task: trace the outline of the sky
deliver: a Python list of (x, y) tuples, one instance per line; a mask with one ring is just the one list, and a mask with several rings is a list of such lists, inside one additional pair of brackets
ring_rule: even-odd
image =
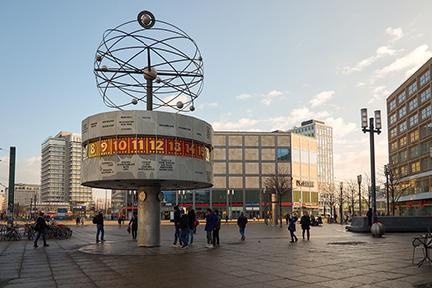
[(196, 103), (196, 110), (192, 115), (211, 123), (215, 130), (235, 130), (268, 131), (289, 129), (311, 118), (322, 120), (334, 128), (334, 167), (337, 180), (355, 179), (356, 175), (370, 172), (368, 136), (360, 130), (360, 108), (367, 107), (370, 116), (374, 110), (381, 109), (383, 117), (383, 132), (376, 136), (376, 164), (379, 171), (387, 161), (387, 135), (385, 99), (391, 93), (419, 67), (432, 56), (432, 17), (432, 1), (250, 1), (192, 1), (188, 0), (180, 1), (3, 1), (0, 5), (0, 118), (0, 176), (0, 183), (8, 184), (8, 147), (17, 146), (16, 183), (40, 183), (41, 142), (62, 130), (80, 133), (81, 121), (89, 115), (112, 110), (104, 105), (96, 87), (93, 71), (95, 52), (105, 30), (134, 19), (141, 10), (149, 10), (159, 19), (172, 23), (184, 30), (195, 40), (200, 49), (204, 63), (204, 89)]

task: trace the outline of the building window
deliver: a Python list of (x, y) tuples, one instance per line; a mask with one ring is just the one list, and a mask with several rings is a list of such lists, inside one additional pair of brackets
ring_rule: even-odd
[(390, 150), (393, 151), (397, 150), (398, 144), (398, 142), (396, 141), (394, 142), (392, 142), (391, 145)]
[(410, 148), (410, 158), (412, 158), (410, 159), (415, 158), (419, 156), (419, 147), (420, 146), (416, 145)]
[(410, 143), (413, 143), (419, 139), (419, 131), (417, 130), (415, 131), (410, 133)]
[(391, 164), (396, 164), (398, 159), (397, 154), (393, 155), (391, 157)]
[(390, 137), (393, 138), (397, 136), (397, 130), (398, 129), (394, 128), (390, 130)]
[(407, 143), (407, 138), (408, 137), (404, 136), (399, 139), (399, 143), (400, 147), (402, 147), (406, 145)]
[(423, 86), (424, 85), (431, 79), (430, 70), (427, 70), (424, 74), (420, 76), (420, 86)]
[(399, 93), (398, 99), (398, 103), (401, 104), (404, 100), (405, 102), (406, 96), (405, 91), (403, 91), (400, 95)]
[(277, 148), (277, 160), (280, 161), (289, 161), (290, 159), (289, 149), (287, 148)]
[(397, 118), (397, 117), (396, 113), (395, 113), (391, 115), (390, 118), (390, 125), (394, 124), (396, 122)]
[(431, 98), (431, 88), (429, 88), (424, 91), (420, 93), (420, 102), (422, 103)]
[(401, 174), (401, 176), (403, 176), (407, 175), (408, 171), (407, 166), (403, 166), (400, 168)]
[(404, 123), (403, 121), (400, 125), (399, 123), (399, 132), (401, 133), (406, 131), (407, 129), (407, 124), (405, 120)]
[(405, 161), (407, 158), (407, 151), (405, 150), (403, 151), (401, 151), (399, 155), (399, 158), (401, 162)]
[(409, 119), (409, 123), (410, 127), (412, 127), (416, 125), (417, 123), (418, 125), (418, 114), (416, 114), (412, 116)]
[(406, 115), (406, 106), (404, 106), (400, 108), (399, 111), (399, 119), (400, 119), (404, 116)]
[(389, 110), (392, 111), (396, 106), (396, 99), (395, 99), (391, 101), (390, 100), (389, 106)]
[(417, 98), (414, 99), (409, 102), (409, 111), (411, 111), (418, 107), (418, 102)]
[(420, 163), (421, 162), (417, 161), (411, 164), (411, 173), (416, 173), (420, 171)]
[(412, 83), (410, 86), (409, 84), (408, 91), (408, 95), (411, 95), (417, 91), (417, 82)]
[(430, 105), (428, 106), (422, 110), (421, 111), (421, 119), (423, 120), (431, 116), (432, 114), (432, 106)]

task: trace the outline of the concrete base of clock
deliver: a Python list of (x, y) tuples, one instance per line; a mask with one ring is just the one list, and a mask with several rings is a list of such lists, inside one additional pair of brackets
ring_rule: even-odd
[(137, 242), (138, 246), (143, 247), (156, 247), (160, 246), (160, 200), (158, 199), (158, 195), (161, 190), (160, 186), (146, 186), (144, 187), (139, 187), (137, 193), (138, 191), (138, 227)]

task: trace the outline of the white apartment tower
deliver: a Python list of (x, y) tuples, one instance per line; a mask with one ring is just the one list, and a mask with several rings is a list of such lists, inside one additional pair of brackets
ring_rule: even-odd
[(92, 195), (91, 188), (85, 187), (81, 185), (80, 173), (82, 154), (81, 135), (69, 132), (61, 131), (54, 137), (48, 138), (42, 145), (41, 185), (41, 202), (68, 202), (75, 207), (82, 206), (88, 206), (92, 199)]
[(325, 184), (330, 184), (334, 183), (334, 177), (333, 154), (333, 138), (332, 127), (325, 125), (325, 123), (321, 121), (315, 120), (309, 120), (301, 123), (301, 127), (296, 127), (292, 129), (293, 132), (316, 138), (317, 142), (317, 167), (318, 171), (317, 177), (319, 186)]

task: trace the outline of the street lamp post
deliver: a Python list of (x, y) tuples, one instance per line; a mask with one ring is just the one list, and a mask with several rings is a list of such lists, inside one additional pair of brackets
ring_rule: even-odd
[(361, 193), (361, 189), (362, 175), (358, 175), (357, 178), (358, 185), (359, 189), (358, 192), (359, 190), (358, 194), (359, 198), (359, 216), (363, 215), (362, 214), (362, 204)]
[(387, 215), (388, 217), (390, 214), (389, 195), (389, 178), (390, 170), (389, 165), (384, 165), (384, 171), (386, 179), (386, 193)]
[(180, 193), (180, 198), (181, 202), (180, 206), (183, 206), (183, 197), (186, 193), (186, 190), (181, 190)]
[(232, 212), (231, 212), (232, 210), (230, 206), (230, 203), (232, 206), (232, 196), (230, 195), (234, 195), (234, 189), (227, 189), (227, 214), (229, 219), (233, 218), (232, 217)]
[(340, 216), (340, 224), (342, 224), (343, 214), (342, 216), (343, 212), (343, 206), (342, 208), (343, 204), (343, 182), (340, 182), (340, 206), (339, 208), (340, 212), (339, 210)]
[(367, 121), (368, 117), (366, 108), (361, 109), (361, 110), (361, 119), (362, 131), (365, 133), (369, 132), (370, 136), (370, 151), (371, 173), (371, 184), (372, 200), (373, 218), (373, 222), (377, 221), (376, 197), (376, 189), (375, 166), (375, 156), (374, 137), (374, 133), (381, 134), (381, 117), (380, 110), (376, 110), (374, 114), (375, 114), (375, 120), (373, 117), (369, 118), (369, 128)]

